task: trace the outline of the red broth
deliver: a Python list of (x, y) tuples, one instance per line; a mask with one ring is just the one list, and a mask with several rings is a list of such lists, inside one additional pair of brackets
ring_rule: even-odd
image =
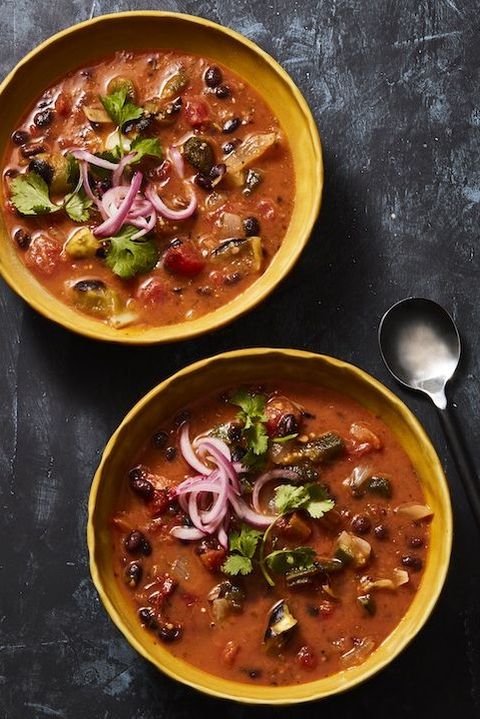
[[(4, 214), (8, 230), (23, 262), (50, 292), (67, 304), (116, 327), (128, 325), (160, 326), (192, 320), (230, 302), (260, 277), (274, 257), (288, 228), (294, 200), (295, 182), (292, 158), (285, 135), (268, 105), (248, 83), (224, 67), (203, 58), (176, 51), (129, 52), (124, 51), (72, 72), (48, 89), (27, 112), (14, 134), (3, 161)], [(136, 170), (144, 174), (136, 206), (149, 207), (144, 194), (150, 186), (170, 210), (182, 213), (194, 193), (198, 207), (188, 219), (167, 219), (157, 211), (152, 231), (137, 240), (150, 242), (149, 261), (132, 266), (130, 259), (111, 268), (112, 247), (119, 247), (118, 242), (95, 232), (102, 221), (97, 205), (112, 186), (113, 172), (88, 164), (89, 185), (96, 199), (85, 220), (74, 221), (62, 210), (46, 214), (25, 215), (25, 205), (18, 206), (15, 189), (18, 178), (33, 172), (46, 182), (47, 202), (62, 203), (75, 186), (81, 161), (71, 158), (72, 148), (80, 148), (96, 155), (109, 151), (108, 160), (116, 164), (140, 139), (158, 140), (163, 158), (148, 156), (127, 167), (120, 181), (128, 187)], [(141, 109), (141, 116), (122, 125), (124, 150), (119, 151), (120, 141), (114, 122), (95, 122), (85, 116), (109, 120), (98, 96), (109, 97), (120, 88), (129, 91), (124, 103)], [(87, 228), (88, 243), (78, 247), (79, 228)], [(121, 200), (117, 198), (109, 211), (116, 212)], [(126, 220), (114, 238), (132, 224)], [(265, 141), (265, 152), (258, 151), (258, 142)], [(147, 214), (144, 223), (153, 217)]]
[[(428, 517), (417, 521), (408, 516), (412, 503), (426, 510), (424, 496), (409, 458), (382, 420), (349, 398), (323, 388), (284, 382), (251, 389), (269, 399), (267, 403), (269, 454), (262, 469), (249, 474), (242, 482), (243, 499), (251, 507), (250, 487), (262, 472), (296, 462), (315, 470), (308, 483), (321, 485), (336, 504), (320, 518), (314, 519), (302, 508), (277, 520), (266, 541), (266, 552), (310, 546), (321, 563), (334, 557), (336, 570), (314, 577), (311, 584), (287, 587), (287, 577), (268, 570), (276, 586), (269, 586), (259, 568), (259, 544), (253, 557), (253, 572), (245, 576), (224, 573), (227, 551), (232, 555), (231, 534), (241, 526), (230, 506), (229, 515), (230, 548), (225, 550), (214, 535), (198, 541), (183, 541), (171, 535), (172, 527), (192, 523), (172, 496), (172, 488), (198, 473), (185, 463), (178, 444), (183, 421), (189, 423), (190, 438), (224, 424), (232, 428), (227, 443), (233, 453), (241, 454), (244, 441), (236, 419), (238, 408), (230, 403), (231, 391), (196, 402), (164, 425), (132, 460), (132, 469), (120, 489), (111, 531), (116, 576), (133, 612), (139, 612), (138, 619), (159, 643), (166, 642), (171, 653), (210, 673), (236, 681), (272, 685), (298, 684), (318, 679), (363, 662), (397, 626), (407, 610), (419, 586), (429, 543)], [(341, 437), (342, 450), (329, 460), (307, 462), (292, 460), (289, 456), (325, 435)], [(270, 609), (282, 599), (298, 623), (286, 633), (284, 644), (264, 640)], [(368, 542), (370, 556), (350, 559), (338, 551), (339, 535), (359, 538), (362, 550)], [(227, 595), (231, 605), (215, 605), (210, 592), (227, 580), (241, 593)], [(265, 486), (261, 493), (262, 511), (272, 514), (274, 487), (292, 480), (277, 478)], [(344, 483), (356, 467), (367, 467), (368, 482), (353, 490)], [(286, 462), (272, 463), (272, 435), (298, 435), (279, 444)], [(382, 588), (367, 583), (404, 576), (405, 583)], [(147, 547), (131, 550), (131, 531), (137, 531)], [(306, 480), (298, 479), (293, 486), (302, 487)], [(145, 495), (145, 481), (152, 486)]]

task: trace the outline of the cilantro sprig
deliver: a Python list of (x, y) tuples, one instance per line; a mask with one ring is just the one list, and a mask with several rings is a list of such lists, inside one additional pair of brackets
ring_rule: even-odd
[(34, 172), (27, 172), (26, 174), (20, 175), (13, 179), (10, 186), (11, 190), (11, 201), (19, 212), (23, 215), (31, 215), (46, 214), (56, 212), (62, 208), (50, 200), (48, 185), (41, 176)]
[(222, 566), (222, 571), (227, 574), (234, 576), (239, 574), (246, 575), (250, 574), (253, 569), (253, 558), (257, 548), (258, 543), (262, 536), (262, 532), (251, 528), (246, 525), (242, 525), (240, 533), (231, 533), (229, 537), (229, 547), (230, 553), (226, 560)]
[(284, 575), (291, 571), (306, 569), (313, 566), (316, 553), (312, 547), (304, 546), (306, 547), (298, 547), (294, 549), (284, 549), (276, 550), (268, 554), (264, 559), (265, 564), (274, 572), (280, 575)]
[(136, 152), (135, 156), (132, 159), (129, 164), (135, 164), (141, 161), (143, 158), (147, 156), (156, 158), (160, 160), (163, 158), (163, 150), (158, 138), (145, 138), (137, 137), (132, 141), (130, 150)]
[(261, 464), (268, 449), (268, 436), (265, 425), (267, 418), (265, 413), (266, 399), (264, 395), (260, 394), (250, 394), (244, 389), (240, 389), (230, 400), (231, 403), (241, 408), (236, 417), (243, 423), (242, 434), (247, 446), (247, 452), (242, 459), (242, 463), (250, 467), (257, 466)]
[(90, 209), (93, 204), (92, 200), (88, 198), (84, 191), (80, 190), (79, 192), (66, 195), (64, 199), (64, 208), (69, 217), (76, 222), (87, 222), (90, 216)]
[(132, 240), (132, 236), (139, 230), (131, 225), (125, 225), (119, 233), (115, 236), (108, 238), (110, 245), (106, 258), (106, 264), (115, 274), (123, 279), (127, 279), (139, 274), (147, 272), (154, 267), (158, 259), (158, 251), (155, 243), (151, 240)]
[(279, 485), (275, 490), (275, 505), (278, 512), (282, 515), (301, 509), (306, 511), (313, 518), (320, 518), (334, 507), (335, 502), (328, 495), (327, 491), (320, 485), (316, 483), (310, 483), (303, 485)]
[(121, 129), (123, 125), (127, 122), (140, 119), (144, 112), (142, 108), (137, 106), (127, 98), (128, 90), (125, 86), (116, 91), (105, 96), (98, 96), (105, 110), (114, 123)]

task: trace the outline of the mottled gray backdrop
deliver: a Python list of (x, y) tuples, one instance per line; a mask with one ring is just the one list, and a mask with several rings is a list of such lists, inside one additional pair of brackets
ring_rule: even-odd
[[(251, 709), (209, 700), (166, 679), (132, 651), (105, 615), (89, 579), (85, 541), (86, 506), (90, 481), (105, 442), (126, 411), (147, 390), (184, 364), (218, 351), (250, 345), (286, 345), (325, 352), (353, 361), (393, 387), (379, 358), (375, 337), (379, 318), (391, 302), (414, 293), (441, 301), (453, 312), (465, 340), (464, 360), (453, 395), (475, 458), (479, 462), (479, 338), (480, 62), (479, 9), (477, 0), (346, 0), (259, 2), (240, 0), (144, 2), (1, 0), (0, 72), (4, 74), (30, 49), (57, 30), (103, 12), (143, 8), (179, 10), (199, 14), (241, 31), (277, 58), (291, 74), (311, 104), (323, 138), (326, 169), (326, 188), (320, 220), (308, 249), (290, 277), (261, 308), (214, 335), (176, 346), (140, 349), (101, 345), (72, 335), (40, 318), (2, 283), (0, 289), (0, 553), (0, 716), (15, 719), (58, 717), (69, 719), (183, 719), (221, 712), (228, 719), (275, 716), (287, 712)], [(388, 669), (359, 689), (316, 706), (288, 710), (289, 717), (304, 719), (312, 714), (357, 719), (374, 716), (395, 719), (457, 716), (468, 719), (480, 716), (480, 543), (432, 410), (420, 398), (400, 392), (430, 431), (449, 474), (455, 506), (456, 534), (452, 566), (445, 591), (424, 631)]]

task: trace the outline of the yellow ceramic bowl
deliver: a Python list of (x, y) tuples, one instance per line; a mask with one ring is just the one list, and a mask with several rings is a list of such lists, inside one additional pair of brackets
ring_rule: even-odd
[(138, 11), (106, 15), (79, 24), (61, 32), (41, 44), (24, 58), (0, 85), (0, 106), (3, 112), (0, 127), (0, 157), (2, 157), (11, 134), (25, 111), (42, 92), (62, 75), (120, 49), (174, 48), (205, 56), (222, 63), (247, 80), (266, 100), (276, 115), (290, 143), (296, 175), (296, 193), (292, 219), (282, 245), (265, 273), (243, 293), (231, 302), (196, 320), (157, 328), (141, 329), (133, 327), (117, 330), (71, 309), (45, 290), (21, 262), (0, 218), (0, 272), (11, 287), (41, 314), (71, 330), (96, 339), (138, 344), (156, 343), (184, 339), (210, 331), (229, 322), (250, 309), (266, 297), (293, 267), (308, 239), (319, 211), (323, 185), (323, 167), (320, 141), (313, 117), (303, 97), (287, 73), (268, 55), (252, 42), (235, 32), (202, 18), (175, 13)]
[[(108, 443), (93, 482), (89, 503), (88, 540), (92, 578), (108, 613), (133, 647), (156, 666), (171, 677), (211, 695), (249, 703), (268, 704), (288, 704), (316, 699), (347, 690), (376, 673), (390, 662), (420, 630), (434, 607), (446, 577), (451, 549), (452, 531), (451, 505), (445, 477), (440, 462), (428, 437), (419, 422), (405, 405), (389, 390), (362, 370), (334, 358), (295, 350), (265, 349), (250, 349), (226, 353), (193, 364), (163, 382), (144, 397), (129, 413)], [(328, 387), (348, 395), (381, 417), (393, 432), (409, 456), (416, 470), (428, 503), (434, 511), (427, 562), (420, 587), (403, 619), (393, 632), (361, 665), (313, 682), (287, 687), (256, 686), (232, 681), (213, 676), (171, 655), (165, 647), (154, 644), (153, 639), (140, 625), (131, 605), (126, 601), (113, 575), (113, 562), (109, 523), (114, 508), (118, 485), (122, 481), (134, 455), (162, 421), (196, 398), (200, 398), (225, 386), (261, 380), (266, 377), (275, 377), (281, 380), (300, 380), (308, 378), (309, 383)]]

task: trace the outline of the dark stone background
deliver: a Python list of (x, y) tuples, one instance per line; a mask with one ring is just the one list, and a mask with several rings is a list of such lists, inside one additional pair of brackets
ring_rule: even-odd
[[(85, 541), (86, 504), (91, 478), (106, 440), (133, 403), (155, 384), (189, 362), (226, 349), (258, 345), (290, 346), (328, 353), (352, 361), (393, 387), (379, 356), (375, 337), (379, 319), (390, 304), (406, 295), (423, 295), (444, 303), (454, 314), (465, 342), (463, 362), (452, 392), (475, 459), (479, 461), (478, 436), (479, 313), (478, 204), (480, 200), (479, 105), (480, 46), (478, 4), (473, 0), (323, 0), (264, 1), (226, 0), (143, 2), (3, 0), (0, 5), (0, 70), (3, 75), (34, 45), (63, 27), (104, 12), (139, 8), (169, 9), (197, 13), (241, 31), (275, 56), (303, 90), (319, 124), (325, 151), (326, 185), (321, 218), (307, 250), (291, 275), (261, 307), (220, 332), (185, 344), (141, 349), (100, 344), (72, 335), (37, 316), (2, 283), (0, 290), (0, 478), (1, 504), (0, 715), (9, 719), (60, 717), (71, 719), (178, 719), (220, 712), (227, 718), (287, 716), (287, 710), (252, 709), (211, 700), (173, 683), (136, 655), (109, 621), (90, 582)], [(449, 579), (436, 609), (424, 630), (392, 665), (361, 688), (318, 705), (288, 709), (289, 717), (300, 719), (316, 712), (339, 717), (460, 717), (470, 719), (480, 716), (480, 542), (432, 408), (421, 398), (398, 391), (429, 430), (449, 473), (456, 518), (455, 544)]]

